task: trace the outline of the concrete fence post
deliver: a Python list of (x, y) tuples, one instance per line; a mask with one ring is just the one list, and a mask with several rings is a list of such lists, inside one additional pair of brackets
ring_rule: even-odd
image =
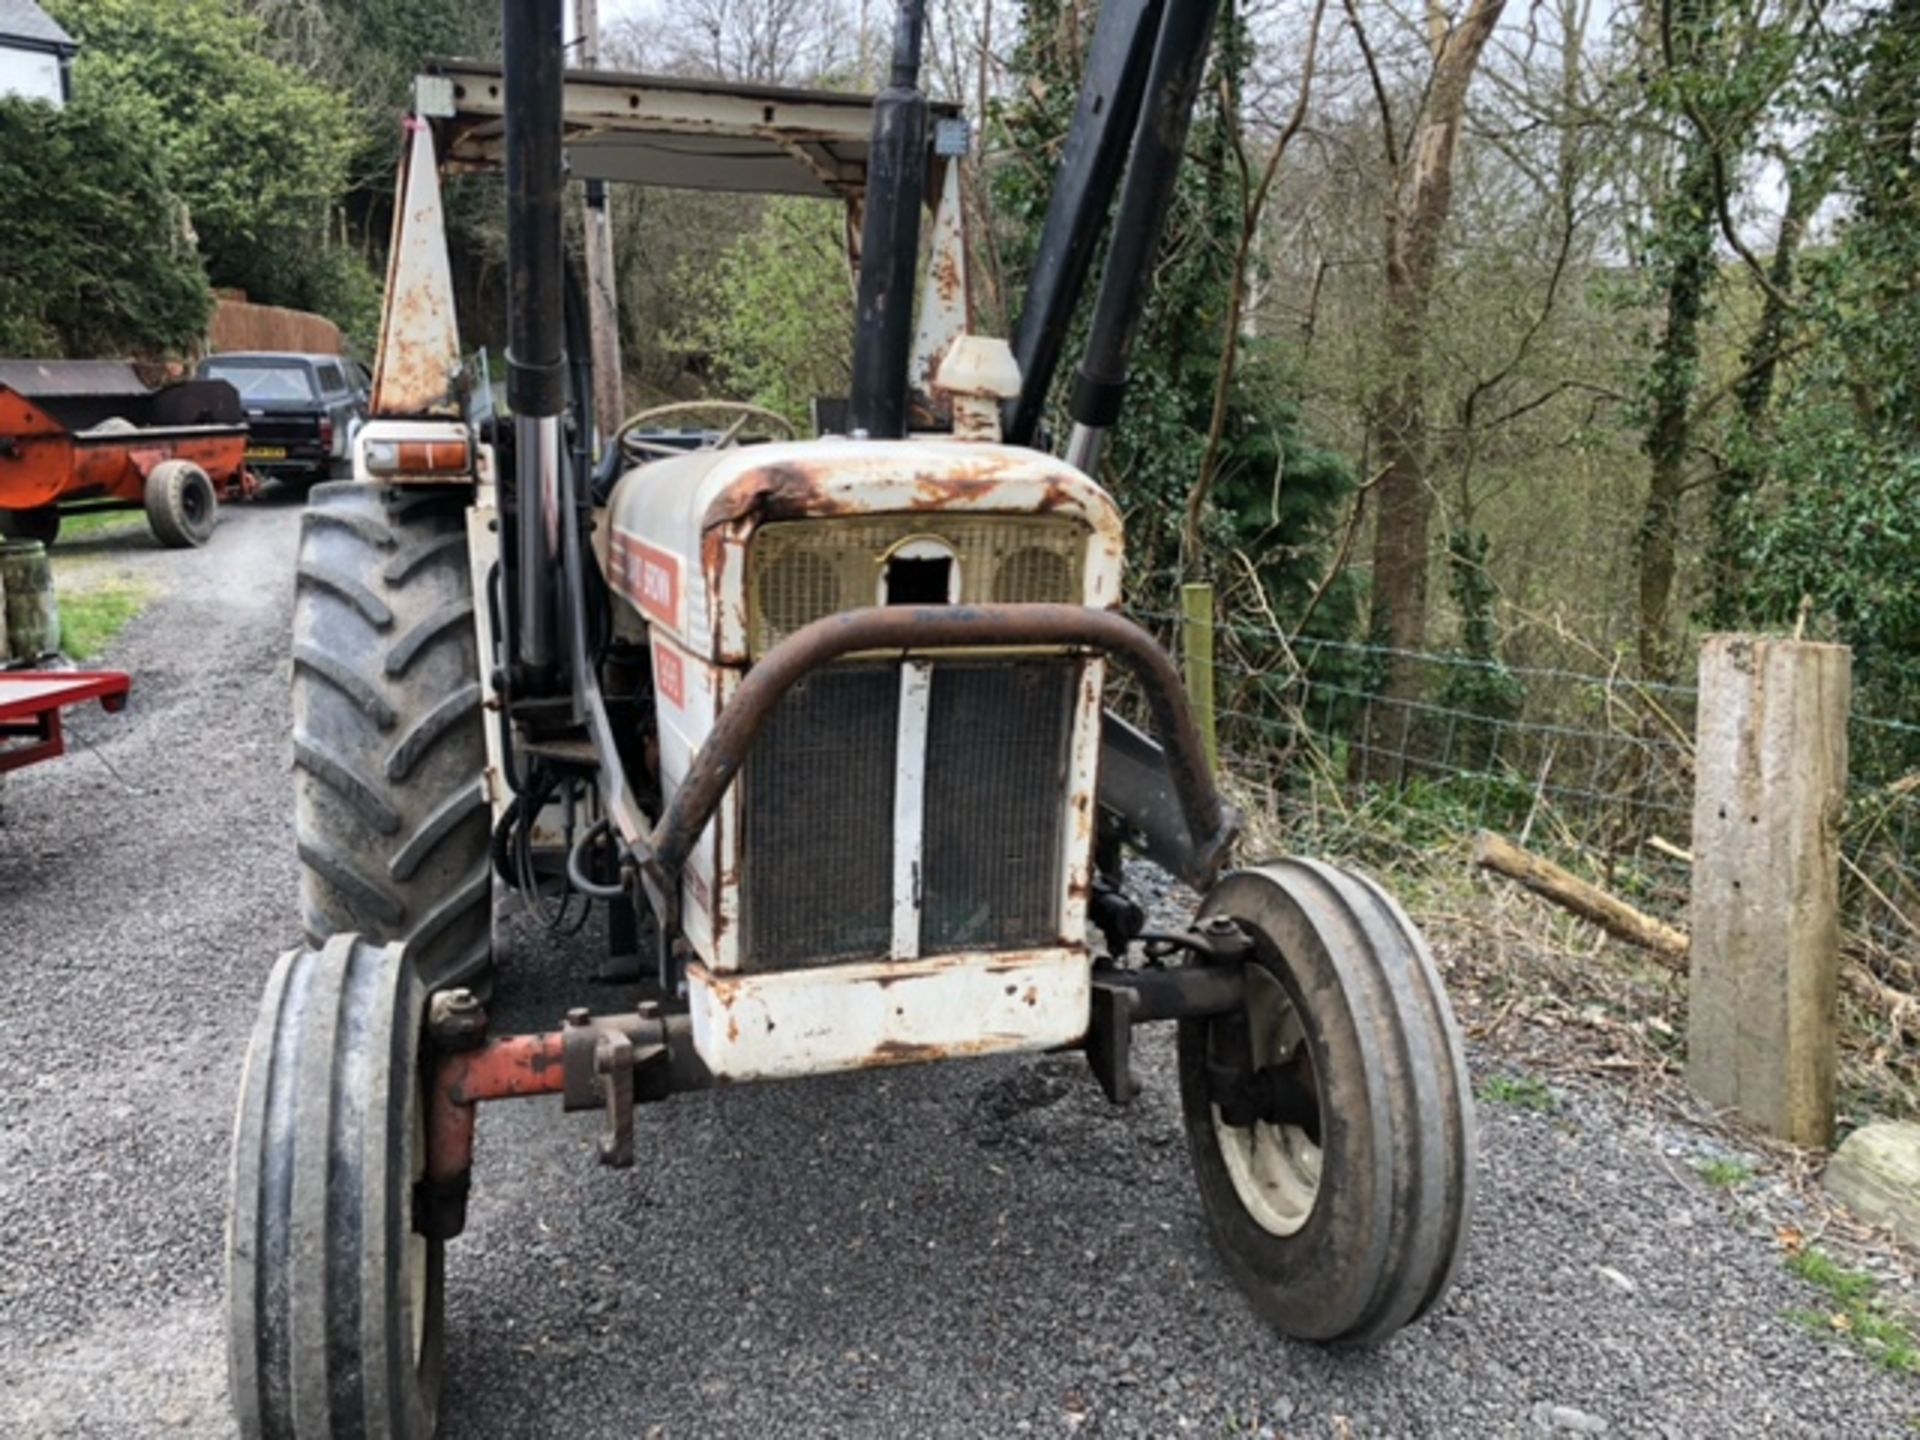
[(1214, 668), (1214, 622), (1215, 612), (1213, 587), (1206, 583), (1187, 583), (1182, 585), (1182, 662), (1188, 699), (1211, 767), (1218, 769), (1217, 729)]
[(1699, 674), (1688, 1027), (1688, 1080), (1701, 1097), (1796, 1145), (1826, 1146), (1832, 1139), (1835, 1077), (1834, 1015), (1838, 972), (1838, 831), (1846, 789), (1851, 657), (1848, 647), (1737, 635), (1713, 635), (1702, 643)]

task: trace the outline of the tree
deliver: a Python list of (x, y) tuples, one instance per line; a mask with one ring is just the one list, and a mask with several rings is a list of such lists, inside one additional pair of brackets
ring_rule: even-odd
[[(1652, 117), (1671, 123), (1676, 166), (1670, 187), (1656, 199), (1645, 245), (1648, 276), (1657, 288), (1663, 319), (1645, 381), (1645, 449), (1649, 463), (1648, 490), (1636, 540), (1638, 564), (1637, 657), (1644, 678), (1673, 679), (1678, 655), (1671, 611), (1677, 575), (1681, 500), (1689, 486), (1698, 426), (1703, 357), (1703, 329), (1721, 273), (1719, 241), (1740, 254), (1776, 306), (1785, 306), (1784, 295), (1740, 239), (1730, 211), (1733, 185), (1770, 104), (1787, 78), (1797, 47), (1791, 3), (1784, 15), (1769, 14), (1760, 3), (1744, 9), (1741, 0), (1658, 0), (1653, 15), (1658, 50), (1648, 90)], [(1763, 309), (1756, 376), (1771, 364), (1785, 316), (1768, 317)]]
[(83, 91), (65, 111), (33, 102), (0, 99), (0, 192), (10, 197), (0, 216), (0, 354), (40, 357), (187, 353), (204, 333), (213, 301), (182, 202), (164, 184), (159, 158), (149, 138)]
[[(1372, 632), (1382, 642), (1398, 652), (1417, 652), (1425, 640), (1433, 494), (1431, 486), (1426, 382), (1429, 314), (1453, 195), (1454, 159), (1474, 72), (1504, 8), (1504, 0), (1473, 0), (1457, 21), (1436, 7), (1430, 13), (1430, 68), (1419, 105), (1404, 133), (1354, 0), (1345, 0), (1348, 18), (1366, 64), (1378, 112), (1380, 141), (1392, 183), (1385, 224), (1383, 350), (1391, 369), (1374, 400), (1370, 426), (1379, 472), (1373, 561)], [(1382, 693), (1390, 700), (1410, 699), (1417, 679), (1404, 654), (1390, 657)]]
[(665, 0), (660, 13), (646, 21), (631, 22), (636, 32), (625, 42), (647, 52), (651, 69), (767, 84), (821, 84), (839, 76), (843, 83), (862, 67), (869, 26), (864, 4), (857, 20), (843, 0)]

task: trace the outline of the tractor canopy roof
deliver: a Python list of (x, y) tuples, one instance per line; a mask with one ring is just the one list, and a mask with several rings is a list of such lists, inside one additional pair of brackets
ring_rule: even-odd
[[(595, 70), (566, 72), (563, 128), (571, 178), (659, 187), (852, 199), (864, 190), (873, 123), (873, 96)], [(438, 156), (448, 170), (497, 170), (504, 166), (505, 83), (500, 65), (459, 59), (434, 59), (415, 81), (415, 114), (434, 125)], [(957, 104), (935, 101), (928, 106), (936, 155), (965, 150), (965, 121)]]

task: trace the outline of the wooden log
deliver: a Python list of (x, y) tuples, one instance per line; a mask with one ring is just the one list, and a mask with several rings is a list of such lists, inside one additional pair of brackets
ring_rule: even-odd
[(1686, 959), (1689, 943), (1687, 934), (1644, 913), (1559, 866), (1488, 831), (1480, 831), (1473, 840), (1475, 865), (1520, 883), (1529, 890), (1596, 925), (1614, 937), (1649, 952), (1675, 966)]
[(1850, 664), (1847, 647), (1734, 635), (1707, 636), (1701, 650), (1694, 811), (1688, 1027), (1688, 1081), (1705, 1099), (1794, 1144), (1825, 1147), (1832, 1139), (1836, 1054), (1835, 1009), (1839, 972), (1838, 825), (1845, 801)]
[[(1688, 933), (1649, 916), (1547, 860), (1492, 833), (1477, 833), (1474, 844), (1475, 863), (1488, 871), (1515, 880), (1535, 894), (1598, 926), (1615, 938), (1642, 949), (1676, 972), (1684, 970), (1692, 944)], [(1900, 1033), (1915, 1033), (1915, 997), (1890, 987), (1856, 959), (1843, 962), (1839, 981), (1862, 1007)]]

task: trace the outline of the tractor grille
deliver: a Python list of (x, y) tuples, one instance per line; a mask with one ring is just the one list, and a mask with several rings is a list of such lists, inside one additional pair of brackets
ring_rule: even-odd
[[(742, 967), (749, 972), (884, 957), (891, 951), (900, 668), (897, 664), (850, 663), (825, 668), (791, 691), (770, 720), (743, 772)], [(936, 662), (930, 692), (923, 815), (921, 954), (1025, 948), (1057, 942), (1068, 749), (1080, 665), (1073, 659)]]

